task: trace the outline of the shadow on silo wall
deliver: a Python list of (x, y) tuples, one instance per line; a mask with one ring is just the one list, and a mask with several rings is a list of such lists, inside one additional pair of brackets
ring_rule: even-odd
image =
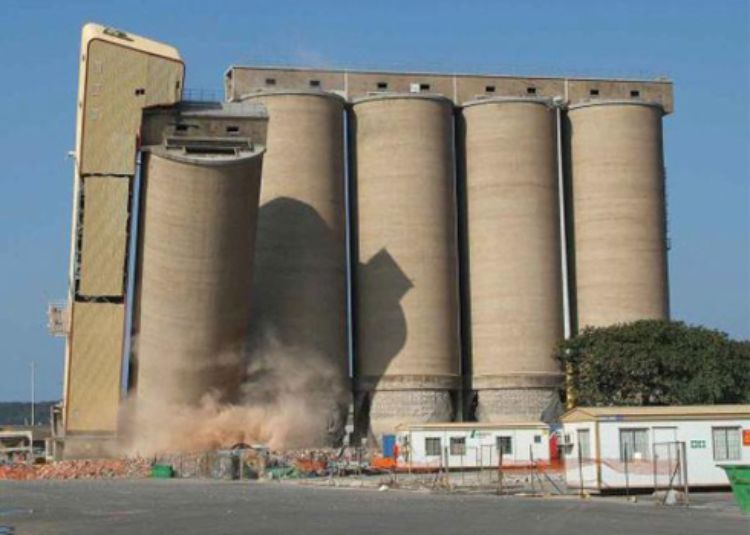
[[(300, 201), (282, 197), (273, 200), (260, 207), (256, 245), (253, 291), (253, 320), (251, 326), (248, 375), (244, 387), (245, 395), (255, 398), (275, 395), (263, 387), (263, 383), (278, 384), (278, 380), (264, 381), (265, 374), (292, 373), (298, 377), (293, 381), (301, 396), (323, 397), (330, 401), (332, 410), (327, 423), (333, 442), (337, 442), (342, 435), (350, 400), (346, 335), (346, 290), (344, 238), (333, 231), (312, 207)], [(284, 368), (279, 369), (271, 362), (255, 367), (269, 353), (278, 354), (283, 350), (285, 358)], [(299, 373), (306, 374), (304, 380), (299, 380)]]

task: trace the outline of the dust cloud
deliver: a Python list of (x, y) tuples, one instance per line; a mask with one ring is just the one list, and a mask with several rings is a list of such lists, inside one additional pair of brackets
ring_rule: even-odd
[(229, 448), (238, 443), (266, 445), (274, 450), (325, 446), (336, 442), (342, 435), (349, 396), (345, 378), (339, 367), (331, 366), (331, 360), (310, 350), (285, 346), (272, 339), (266, 339), (261, 348), (257, 348), (241, 361), (246, 362), (244, 374), (241, 365), (239, 371), (243, 377), (238, 392), (232, 393), (233, 399), (228, 399), (227, 393), (211, 388), (193, 404), (175, 402), (175, 394), (164, 390), (145, 397), (135, 396), (124, 403), (121, 415), (122, 428), (121, 454), (148, 456), (164, 453), (184, 453)]

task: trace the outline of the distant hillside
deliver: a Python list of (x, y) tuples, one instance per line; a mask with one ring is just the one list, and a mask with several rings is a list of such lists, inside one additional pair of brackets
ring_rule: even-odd
[[(30, 423), (30, 402), (0, 402), (0, 425), (22, 425)], [(35, 419), (37, 424), (42, 425), (49, 425), (51, 407), (57, 403), (57, 401), (43, 401), (35, 403)]]

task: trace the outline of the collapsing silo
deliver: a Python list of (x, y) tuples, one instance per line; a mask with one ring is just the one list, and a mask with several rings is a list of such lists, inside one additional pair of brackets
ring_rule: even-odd
[(365, 98), (354, 103), (352, 117), (355, 140), (354, 164), (356, 203), (354, 210), (359, 261), (355, 281), (355, 384), (358, 419), (369, 409), (370, 430), (376, 437), (401, 423), (452, 420), (455, 411), (454, 398), (459, 386), (459, 342), (457, 260), (452, 102), (439, 96), (391, 94)]
[(575, 302), (578, 330), (589, 326), (598, 327), (644, 319), (664, 319), (668, 317), (668, 300), (665, 201), (661, 122), (663, 110), (660, 105), (630, 101), (601, 101), (572, 106), (568, 113), (568, 130), (571, 159), (572, 207), (574, 244)]
[(556, 114), (549, 102), (540, 99), (492, 98), (464, 104), (463, 119), (467, 216), (473, 389), (477, 392), (477, 418), (481, 421), (504, 419), (539, 419), (544, 411), (557, 400), (562, 376), (552, 354), (561, 337), (563, 324)]
[[(143, 156), (135, 314), (137, 369), (137, 422), (144, 423), (146, 431), (168, 421), (176, 407), (196, 405), (208, 396), (218, 402), (231, 401), (236, 395), (244, 374), (243, 353), (250, 319), (252, 270), (266, 116), (261, 107), (182, 105), (177, 109), (157, 110), (145, 119), (143, 137), (146, 147)], [(168, 444), (178, 449), (181, 444)]]
[(253, 292), (255, 305), (253, 327), (256, 349), (260, 352), (269, 341), (297, 349), (288, 356), (301, 359), (296, 365), (310, 369), (311, 379), (308, 386), (315, 392), (299, 392), (300, 396), (326, 398), (332, 414), (328, 414), (329, 438), (335, 441), (340, 437), (349, 403), (349, 370), (347, 346), (346, 283), (346, 232), (344, 174), (344, 100), (336, 95), (317, 91), (265, 91), (244, 98), (244, 102), (261, 102), (269, 114), (268, 151), (264, 157)]

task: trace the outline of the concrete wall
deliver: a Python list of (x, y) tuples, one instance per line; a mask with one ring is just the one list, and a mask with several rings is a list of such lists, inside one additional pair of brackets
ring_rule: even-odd
[(240, 158), (232, 156), (181, 157), (158, 152), (145, 153), (143, 184), (144, 203), (140, 233), (142, 252), (139, 259), (138, 304), (136, 323), (139, 327), (135, 342), (138, 366), (137, 401), (157, 415), (172, 404), (195, 404), (211, 389), (215, 389), (217, 399), (228, 400), (235, 394), (244, 373), (244, 347), (249, 327), (251, 303), (252, 269), (262, 155), (256, 154)]
[[(269, 117), (267, 151), (264, 157), (255, 259), (253, 330), (254, 343), (260, 352), (270, 340), (295, 349), (290, 355), (300, 358), (299, 366), (326, 366), (327, 370), (318, 370), (340, 384), (341, 390), (348, 390), (349, 370), (347, 341), (346, 250), (344, 132), (344, 100), (328, 93), (309, 91), (288, 93), (267, 93), (248, 98), (246, 102), (259, 102), (266, 106)], [(339, 400), (343, 406), (336, 420), (343, 426), (349, 400)]]
[(643, 319), (665, 319), (669, 316), (668, 304), (665, 193), (661, 121), (663, 112), (660, 106), (617, 101), (610, 101), (575, 107), (568, 112), (572, 194), (570, 198), (573, 226), (575, 287), (578, 328), (597, 327)]
[(539, 419), (546, 408), (556, 399), (562, 376), (552, 354), (556, 344), (562, 339), (563, 318), (561, 277), (556, 117), (550, 101), (494, 99), (477, 101), (463, 108), (465, 143), (471, 333), (473, 388), (478, 391), (477, 417), (481, 421), (514, 418), (520, 420)]
[(376, 94), (412, 92), (423, 92), (443, 95), (459, 106), (476, 98), (509, 97), (559, 97), (567, 104), (574, 104), (601, 99), (627, 99), (657, 102), (663, 106), (667, 113), (671, 113), (673, 100), (671, 80), (643, 80), (560, 77), (457, 74), (391, 72), (373, 71), (353, 71), (330, 69), (308, 69), (231, 66), (227, 72), (225, 79), (226, 96), (229, 101), (263, 89), (288, 90), (307, 90), (314, 88), (339, 94), (351, 102)]
[(66, 342), (63, 396), (63, 426), (67, 434), (112, 433), (116, 432), (121, 390), (121, 373), (123, 355), (125, 286), (129, 237), (130, 197), (136, 166), (136, 146), (144, 107), (173, 104), (181, 99), (184, 65), (177, 50), (166, 44), (88, 23), (82, 29), (77, 107), (75, 165), (73, 187), (68, 305), (71, 322)]
[(358, 235), (359, 263), (356, 271), (355, 326), (355, 378), (360, 407), (368, 402), (371, 428), (375, 435), (392, 431), (396, 424), (423, 421), (451, 421), (454, 413), (452, 392), (459, 388), (459, 344), (456, 215), (454, 182), (453, 119), (451, 102), (443, 98), (403, 95), (395, 97), (365, 99), (354, 104), (353, 115), (356, 150), (356, 231)]

